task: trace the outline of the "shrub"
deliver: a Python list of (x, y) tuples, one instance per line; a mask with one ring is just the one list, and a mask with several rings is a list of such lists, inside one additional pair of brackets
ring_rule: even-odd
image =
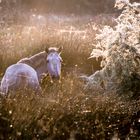
[(91, 54), (91, 57), (102, 58), (101, 66), (103, 67), (102, 70), (96, 72), (92, 75), (89, 77), (89, 81), (87, 85), (87, 88), (91, 88), (97, 86), (104, 89), (109, 90), (115, 90), (120, 93), (132, 90), (131, 88), (135, 85), (134, 81), (139, 79), (138, 76), (140, 72), (140, 54), (139, 50), (140, 44), (140, 24), (139, 20), (140, 16), (139, 3), (135, 3), (131, 4), (128, 0), (117, 0), (115, 6), (116, 7), (120, 8), (118, 9), (123, 9), (121, 14), (120, 15), (116, 20), (116, 24), (114, 27), (106, 26), (102, 29), (100, 30), (100, 34), (97, 34), (96, 39), (97, 39), (97, 43)]

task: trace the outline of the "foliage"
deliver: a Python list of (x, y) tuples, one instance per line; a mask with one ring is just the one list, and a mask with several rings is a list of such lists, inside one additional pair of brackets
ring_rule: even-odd
[(140, 49), (139, 51), (140, 43), (140, 21), (139, 23), (140, 15), (140, 7), (139, 9), (140, 4), (139, 3), (135, 3), (131, 4), (128, 0), (117, 0), (115, 6), (120, 9), (124, 8), (121, 14), (116, 20), (116, 24), (114, 27), (106, 26), (102, 29), (100, 30), (100, 34), (97, 34), (96, 39), (97, 39), (97, 43), (91, 54), (91, 57), (95, 57), (97, 58), (102, 57), (102, 63), (101, 61), (102, 70), (98, 71), (94, 74), (89, 77), (89, 82), (87, 86), (87, 88), (91, 88), (95, 85), (108, 90), (115, 90), (120, 92), (129, 91), (130, 91), (133, 86), (134, 86), (134, 82), (136, 78), (140, 73)]

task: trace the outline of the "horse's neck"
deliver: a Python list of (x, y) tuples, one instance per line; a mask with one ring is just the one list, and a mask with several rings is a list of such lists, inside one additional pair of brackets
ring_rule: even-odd
[(28, 58), (24, 58), (17, 62), (19, 63), (23, 63), (27, 64), (36, 70), (39, 80), (41, 79), (41, 75), (44, 73), (47, 73), (47, 60), (46, 62), (47, 55), (45, 51), (43, 52), (41, 52), (32, 56)]
[(38, 76), (39, 82), (42, 78), (44, 73), (47, 73), (47, 65), (45, 65), (43, 66), (36, 69), (36, 71)]
[(41, 53), (35, 55), (29, 58), (32, 64), (31, 65), (36, 71), (38, 75), (39, 78), (39, 80), (42, 74), (47, 72), (47, 64), (46, 60), (47, 54), (45, 52), (41, 52)]

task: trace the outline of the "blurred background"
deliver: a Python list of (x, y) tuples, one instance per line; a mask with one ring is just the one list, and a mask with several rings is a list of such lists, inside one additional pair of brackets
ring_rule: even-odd
[[(83, 62), (87, 64), (89, 63), (89, 70), (91, 70), (91, 64), (94, 60), (87, 60), (94, 45), (95, 41), (95, 36), (97, 32), (98, 34), (97, 28), (100, 28), (105, 25), (114, 26), (115, 22), (114, 19), (118, 16), (120, 11), (114, 8), (115, 0), (0, 0), (0, 26), (1, 32), (0, 41), (1, 49), (10, 48), (10, 51), (5, 53), (5, 56), (2, 52), (0, 59), (2, 63), (0, 67), (2, 71), (9, 65), (17, 61), (17, 60), (30, 54), (30, 55), (43, 49), (46, 44), (53, 45), (60, 44), (67, 47), (66, 52), (70, 52), (70, 56), (75, 53), (78, 47), (82, 60), (84, 55), (85, 57), (82, 63), (79, 60), (72, 62), (72, 58), (70, 58), (68, 64), (78, 65), (76, 64), (79, 63), (83, 66)], [(85, 51), (85, 48), (89, 48), (86, 51), (86, 55), (81, 52), (81, 46)], [(6, 63), (5, 58), (7, 55), (10, 59)], [(94, 61), (94, 69), (99, 68), (99, 63), (96, 67)], [(131, 2), (138, 1), (140, 0), (131, 0)], [(11, 49), (15, 50), (11, 54)], [(85, 61), (93, 61), (90, 63)], [(34, 45), (34, 49), (29, 49), (33, 47)], [(70, 50), (69, 48), (75, 48)], [(16, 58), (12, 57), (16, 55)], [(20, 49), (20, 54), (18, 53)], [(88, 69), (86, 65), (86, 70)]]
[[(70, 0), (72, 1), (68, 0), (0, 0), (0, 25), (5, 24), (2, 22), (6, 22), (7, 24), (11, 22), (15, 24), (16, 23), (22, 23), (26, 22), (27, 23), (30, 18), (30, 16), (34, 14), (37, 15), (39, 14), (44, 16), (48, 18), (48, 14), (51, 14), (51, 18), (52, 18), (52, 14), (55, 15), (59, 16), (60, 15), (64, 15), (72, 17), (77, 16), (92, 16), (102, 14), (110, 14), (119, 12), (118, 10), (114, 8), (114, 6), (115, 0)], [(140, 0), (129, 0), (132, 2), (136, 1), (138, 2)]]
[[(24, 10), (22, 9), (29, 11), (33, 11), (33, 10), (37, 12), (44, 13), (49, 13), (66, 14), (95, 14), (104, 12), (107, 13), (114, 12), (113, 6), (114, 7), (115, 0), (0, 0), (1, 11), (6, 9), (7, 8), (10, 10), (17, 8), (16, 9)], [(129, 0), (132, 2), (136, 1), (138, 2), (140, 0)]]

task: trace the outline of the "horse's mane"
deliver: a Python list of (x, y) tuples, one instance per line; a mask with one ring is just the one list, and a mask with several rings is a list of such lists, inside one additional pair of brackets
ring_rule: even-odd
[(27, 57), (22, 59), (17, 62), (18, 63), (24, 63), (29, 65), (35, 69), (39, 68), (38, 67), (46, 62), (46, 60), (45, 60), (47, 56), (47, 54), (44, 50), (43, 52), (38, 53), (30, 57)]

